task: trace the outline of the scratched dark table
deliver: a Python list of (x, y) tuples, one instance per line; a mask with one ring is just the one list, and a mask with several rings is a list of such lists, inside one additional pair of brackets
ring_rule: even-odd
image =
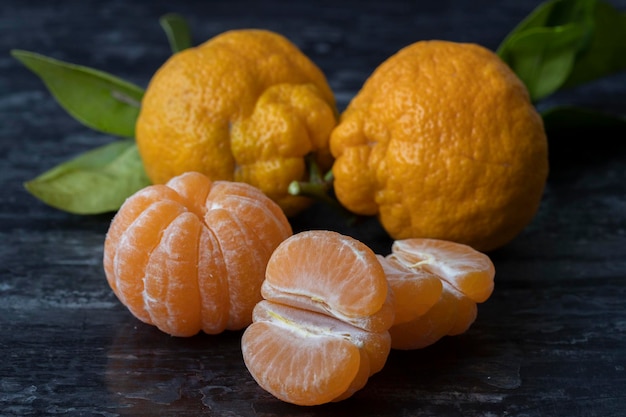
[[(527, 0), (341, 2), (217, 1), (92, 1), (3, 0), (0, 9), (0, 410), (2, 416), (343, 416), (626, 416), (626, 131), (618, 129), (554, 129), (549, 132), (551, 172), (540, 209), (532, 223), (513, 242), (490, 254), (497, 268), (496, 289), (491, 299), (480, 307), (477, 321), (465, 335), (444, 339), (429, 348), (410, 352), (393, 351), (384, 370), (372, 377), (365, 388), (344, 402), (316, 407), (298, 407), (280, 402), (257, 386), (243, 365), (239, 345), (241, 332), (176, 339), (134, 319), (108, 289), (101, 265), (103, 239), (112, 215), (78, 216), (55, 210), (32, 198), (21, 183), (78, 153), (115, 139), (80, 126), (59, 107), (39, 80), (8, 54), (11, 48), (30, 50), (70, 62), (98, 68), (143, 86), (171, 52), (157, 19), (169, 11), (188, 17), (196, 44), (232, 28), (261, 27), (285, 34), (316, 62), (326, 74), (342, 110), (375, 66), (400, 48), (418, 40), (434, 38), (479, 43), (494, 50), (507, 33), (539, 3)], [(626, 75), (618, 74), (553, 97), (537, 106), (568, 103), (626, 115)], [(356, 236), (380, 253), (388, 253), (390, 241), (374, 220), (351, 228), (334, 219), (324, 207), (315, 206), (292, 221), (295, 229), (326, 228)], [(626, 0), (611, 2), (626, 11)]]

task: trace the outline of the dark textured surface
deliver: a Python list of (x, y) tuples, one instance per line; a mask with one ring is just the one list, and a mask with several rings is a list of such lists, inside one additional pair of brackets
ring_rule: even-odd
[[(479, 308), (478, 320), (467, 333), (416, 352), (392, 352), (386, 367), (352, 398), (341, 403), (306, 409), (281, 403), (257, 387), (243, 365), (239, 348), (240, 332), (176, 340), (136, 321), (116, 300), (106, 283), (101, 265), (102, 243), (111, 215), (80, 217), (53, 210), (25, 193), (22, 182), (77, 153), (113, 139), (88, 130), (64, 114), (36, 77), (8, 55), (9, 48), (21, 48), (107, 71), (143, 86), (170, 52), (157, 19), (166, 12), (177, 11), (188, 17), (197, 43), (230, 28), (261, 27), (281, 32), (301, 47), (325, 72), (343, 108), (375, 66), (402, 46), (417, 40), (433, 38), (477, 42), (495, 50), (504, 35), (539, 2), (510, 0), (505, 1), (367, 2), (187, 1), (168, 2), (4, 0), (0, 6), (0, 364), (0, 416), (42, 415), (103, 416), (287, 416), (361, 415), (372, 416), (626, 416), (626, 131), (550, 132), (551, 173), (540, 211), (531, 225), (509, 245), (491, 254), (497, 269), (497, 287), (491, 299)], [(553, 98), (551, 102), (566, 101), (626, 114), (626, 78), (623, 73)], [(332, 228), (360, 238), (379, 252), (388, 252), (389, 241), (373, 221), (352, 229), (330, 221), (326, 211), (315, 208), (294, 221), (295, 228)], [(625, 11), (626, 1), (611, 2)]]

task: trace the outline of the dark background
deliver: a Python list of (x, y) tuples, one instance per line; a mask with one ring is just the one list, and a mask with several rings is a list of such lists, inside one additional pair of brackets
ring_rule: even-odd
[[(72, 156), (114, 139), (81, 126), (60, 108), (37, 78), (8, 54), (13, 47), (104, 70), (143, 87), (171, 52), (157, 18), (168, 12), (179, 12), (189, 20), (196, 44), (230, 28), (257, 27), (278, 31), (296, 43), (326, 74), (342, 110), (376, 66), (400, 48), (418, 40), (437, 39), (479, 43), (494, 50), (507, 33), (537, 5), (538, 1), (325, 1), (321, 2), (239, 1), (50, 1), (4, 0), (0, 6), (0, 416), (45, 415), (96, 416), (200, 415), (215, 416), (620, 416), (625, 415), (626, 368), (626, 132), (622, 129), (560, 130), (549, 132), (551, 172), (540, 210), (533, 222), (512, 243), (490, 254), (496, 267), (496, 289), (491, 299), (480, 307), (477, 321), (467, 333), (412, 352), (392, 352), (385, 368), (348, 401), (308, 409), (282, 403), (260, 389), (246, 371), (239, 349), (240, 331), (185, 339), (173, 338), (135, 320), (109, 290), (101, 266), (102, 243), (112, 215), (78, 216), (57, 211), (32, 198), (23, 188), (22, 183)], [(626, 116), (626, 75), (619, 74), (552, 97), (538, 105), (540, 109), (567, 102)], [(389, 240), (374, 220), (350, 228), (317, 205), (294, 220), (294, 229), (329, 228), (355, 236), (382, 253), (389, 252)], [(626, 12), (625, 0), (613, 1), (613, 5)]]

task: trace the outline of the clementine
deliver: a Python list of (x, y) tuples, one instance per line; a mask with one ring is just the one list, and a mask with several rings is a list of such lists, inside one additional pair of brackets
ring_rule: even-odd
[(290, 41), (277, 33), (264, 30), (243, 29), (225, 32), (194, 48), (187, 49), (172, 56), (154, 75), (143, 98), (136, 126), (136, 141), (146, 172), (153, 183), (164, 183), (173, 177), (188, 171), (202, 172), (211, 179), (245, 182), (255, 186), (279, 204), (288, 215), (293, 215), (308, 205), (309, 199), (288, 194), (288, 186), (293, 181), (307, 180), (308, 174), (305, 158), (310, 154), (323, 171), (329, 169), (332, 163), (328, 141), (337, 119), (334, 96), (321, 70)]
[(248, 184), (223, 181), (212, 181), (201, 173), (189, 172), (173, 178), (167, 184), (148, 186), (127, 199), (113, 219), (105, 239), (103, 264), (108, 283), (120, 301), (139, 319), (175, 336), (190, 336), (202, 331), (212, 334), (224, 331), (241, 329), (251, 323), (253, 307), (261, 298), (260, 290), (267, 262), (274, 249), (293, 232), (282, 210), (258, 189)]
[(404, 48), (381, 64), (369, 78), (341, 116), (340, 122), (331, 134), (331, 152), (337, 158), (332, 168), (337, 199), (348, 209), (358, 214), (378, 216), (383, 226), (394, 239), (435, 238), (468, 244), (481, 251), (492, 250), (510, 241), (532, 220), (538, 208), (548, 173), (547, 142), (541, 118), (531, 103), (526, 88), (509, 67), (494, 53), (478, 45), (441, 41), (420, 41)]

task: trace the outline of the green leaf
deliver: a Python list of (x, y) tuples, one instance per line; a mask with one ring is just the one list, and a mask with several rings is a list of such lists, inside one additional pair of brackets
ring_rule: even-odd
[(25, 188), (36, 197), (51, 206), (69, 212), (79, 214), (98, 214), (117, 210), (126, 199), (140, 189), (150, 184), (144, 170), (137, 147), (133, 140), (127, 139), (108, 144), (83, 154), (46, 172), (34, 179), (25, 183)]
[(569, 77), (564, 84), (563, 88), (571, 87), (604, 77), (613, 73), (626, 69), (626, 13), (621, 13), (608, 3), (598, 2), (593, 15), (595, 25), (593, 35), (587, 47), (577, 57)]
[(160, 23), (166, 34), (173, 53), (179, 52), (192, 46), (191, 33), (186, 20), (180, 15), (174, 13), (170, 13), (160, 17)]
[(91, 128), (106, 133), (126, 137), (134, 137), (135, 123), (139, 113), (140, 103), (143, 96), (143, 89), (104, 72), (82, 66), (67, 63), (38, 54), (21, 50), (12, 50), (12, 55), (41, 78), (52, 94), (62, 107), (77, 120)]
[(542, 4), (513, 30), (505, 39), (498, 49), (498, 54), (516, 73), (526, 85), (533, 101), (543, 98), (562, 87), (574, 69), (578, 55), (588, 47), (595, 25), (593, 18), (596, 2), (592, 0), (554, 0)]
[(510, 59), (511, 65), (528, 89), (532, 100), (536, 101), (549, 95), (561, 87), (571, 72), (574, 65), (577, 52), (577, 46), (585, 36), (587, 32), (584, 27), (577, 25), (569, 25), (556, 28), (534, 28), (526, 31), (513, 39), (510, 43), (515, 50), (515, 56)]
[(496, 52), (502, 56), (511, 53), (509, 43), (512, 39), (526, 31), (535, 28), (552, 28), (572, 23), (589, 23), (589, 17), (593, 12), (597, 0), (552, 0), (542, 3), (536, 8), (507, 35)]

